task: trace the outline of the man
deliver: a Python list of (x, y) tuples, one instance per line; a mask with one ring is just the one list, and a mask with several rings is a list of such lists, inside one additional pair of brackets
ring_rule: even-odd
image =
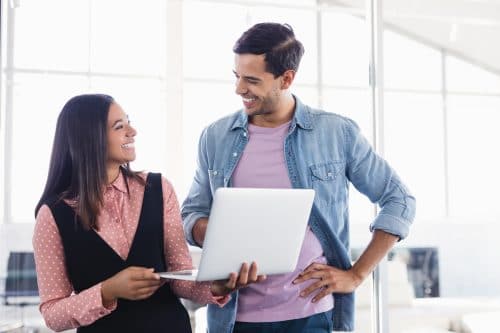
[[(244, 109), (211, 124), (203, 131), (199, 143), (198, 165), (192, 186), (182, 208), (185, 236), (191, 244), (202, 246), (214, 191), (220, 187), (313, 188), (316, 193), (309, 223), (296, 270), (289, 274), (268, 276), (266, 280), (233, 293), (231, 301), (223, 308), (208, 306), (208, 332), (329, 332), (333, 330), (353, 331), (354, 291), (371, 272), (397, 241), (407, 236), (415, 211), (415, 200), (389, 165), (374, 152), (353, 121), (339, 115), (314, 109), (301, 103), (290, 91), (304, 50), (290, 26), (273, 23), (261, 23), (252, 27), (241, 36), (234, 46), (235, 60), (236, 93), (242, 97)], [(371, 241), (357, 262), (351, 267), (349, 255), (348, 181), (382, 208), (370, 227), (373, 233)]]

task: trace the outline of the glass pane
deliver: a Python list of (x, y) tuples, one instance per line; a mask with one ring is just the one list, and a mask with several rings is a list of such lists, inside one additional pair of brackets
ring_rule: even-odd
[(92, 6), (90, 19), (91, 25), (91, 71), (109, 73), (119, 73), (161, 76), (165, 75), (166, 65), (166, 2), (159, 0), (147, 0), (140, 3), (132, 0), (110, 0), (106, 1), (91, 1)]
[(385, 156), (418, 201), (417, 219), (427, 221), (433, 221), (432, 217), (445, 217), (445, 201), (444, 134), (442, 97), (438, 94), (386, 93), (384, 97), (384, 128)]
[(14, 222), (34, 222), (34, 208), (42, 193), (47, 175), (57, 116), (68, 99), (85, 91), (88, 85), (88, 80), (84, 77), (22, 74), (17, 74), (14, 79), (13, 105), (12, 152), (11, 170), (12, 174), (12, 193), (11, 191), (12, 217)]
[(224, 79), (233, 82), (234, 76), (232, 71), (234, 67), (234, 55), (232, 51), (232, 47), (241, 34), (246, 30), (246, 21), (248, 13), (244, 7), (236, 5), (214, 2), (214, 3), (198, 1), (185, 1), (183, 4), (183, 24), (182, 28), (183, 48), (183, 69), (185, 77), (194, 78), (201, 78)]
[[(315, 6), (317, 2), (317, 0), (272, 0), (272, 2), (270, 1), (269, 3), (274, 6), (281, 6), (300, 7), (305, 8)], [(255, 3), (257, 5), (261, 5), (263, 2), (260, 0), (248, 0), (247, 3), (251, 4)]]
[(354, 15), (350, 14), (332, 11), (324, 11), (322, 14), (322, 39), (321, 41), (323, 73), (323, 82), (328, 85), (335, 85), (361, 87), (368, 87), (368, 50), (367, 27), (364, 19), (358, 15)]
[(490, 97), (456, 96), (452, 95), (448, 98), (449, 112), (449, 138), (450, 190), (450, 214), (457, 217), (486, 218), (500, 218), (500, 208), (497, 191), (500, 185), (500, 155), (495, 152), (495, 148), (500, 139), (498, 128), (500, 121), (500, 97)]
[[(488, 263), (497, 260), (500, 242), (498, 222), (500, 211), (495, 190), (500, 184), (498, 173), (500, 162), (495, 152), (500, 136), (497, 129), (500, 118), (500, 97), (482, 97), (494, 92), (498, 80), (476, 65), (488, 63), (500, 73), (500, 63), (492, 63), (496, 38), (500, 32), (499, 26), (490, 20), (499, 9), (492, 3), (460, 1), (447, 4), (441, 1), (384, 1), (384, 23), (386, 28), (385, 43), (385, 86), (389, 89), (412, 90), (409, 94), (385, 93), (385, 133), (386, 155), (409, 185), (417, 199), (417, 215), (408, 238), (401, 242), (390, 256), (389, 267), (387, 312), (390, 332), (479, 331), (483, 329), (470, 319), (479, 314), (479, 322), (489, 328), (493, 327), (492, 320), (486, 313), (500, 310), (500, 288), (497, 282), (500, 278), (500, 270), (491, 268)], [(444, 74), (445, 85), (448, 92), (441, 92), (441, 78)], [(443, 63), (443, 54), (460, 55), (460, 60), (449, 56)], [(472, 271), (465, 263), (475, 263)], [(478, 251), (470, 251), (473, 245)], [(486, 29), (493, 33), (483, 33)]]
[(88, 71), (89, 35), (89, 2), (80, 0), (76, 1), (54, 0), (41, 1), (33, 0), (23, 0), (15, 11), (15, 18), (14, 41), (15, 51), (14, 66), (24, 68), (81, 71)]
[(432, 90), (439, 91), (442, 85), (441, 74), (441, 56), (440, 52), (432, 48), (403, 35), (399, 33), (391, 31), (389, 27), (384, 30), (384, 83), (386, 88), (403, 89), (411, 89)]
[(472, 64), (452, 56), (446, 56), (447, 89), (451, 91), (465, 92), (494, 93), (500, 94), (500, 75), (496, 75)]

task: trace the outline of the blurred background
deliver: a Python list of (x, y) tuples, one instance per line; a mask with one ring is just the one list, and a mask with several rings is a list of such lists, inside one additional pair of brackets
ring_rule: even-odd
[[(292, 90), (306, 104), (353, 118), (366, 136), (397, 171), (418, 199), (417, 216), (409, 237), (391, 252), (381, 283), (386, 291), (383, 304), (386, 324), (383, 332), (500, 332), (500, 252), (500, 156), (498, 152), (500, 115), (500, 0), (385, 0), (379, 2), (381, 22), (377, 47), (381, 47), (382, 65), (379, 69), (382, 103), (374, 114), (369, 77), (372, 24), (365, 18), (374, 13), (370, 0), (276, 0), (272, 1), (242, 0), (13, 0), (1, 2), (0, 210), (0, 332), (47, 331), (38, 312), (31, 242), (34, 220), (34, 208), (44, 187), (57, 115), (70, 96), (97, 91), (115, 96), (137, 129), (135, 170), (159, 171), (172, 181), (181, 202), (187, 193), (194, 173), (198, 138), (205, 125), (242, 107), (234, 91), (232, 46), (241, 33), (255, 23), (267, 21), (291, 24), (306, 51)], [(373, 205), (352, 187), (350, 201), (352, 260), (372, 237), (367, 228), (376, 213)], [(357, 291), (357, 332), (376, 332), (372, 326), (372, 283), (369, 278)], [(196, 310), (196, 332), (204, 332), (204, 307)]]

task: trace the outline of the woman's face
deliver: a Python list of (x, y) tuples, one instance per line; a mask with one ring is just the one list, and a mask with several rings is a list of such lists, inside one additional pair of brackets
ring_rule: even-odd
[(108, 132), (107, 139), (108, 149), (107, 162), (108, 166), (119, 166), (131, 161), (135, 160), (136, 154), (135, 155), (134, 138), (136, 131), (130, 124), (128, 117), (120, 106), (116, 103), (112, 103), (109, 110), (108, 117), (108, 123), (107, 128)]

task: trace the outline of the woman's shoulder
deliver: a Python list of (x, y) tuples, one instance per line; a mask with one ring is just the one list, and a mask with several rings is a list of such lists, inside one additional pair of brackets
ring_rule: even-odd
[(50, 219), (52, 216), (52, 212), (48, 202), (45, 202), (45, 203), (41, 205), (37, 212), (36, 216), (36, 220), (44, 220), (48, 218)]
[[(164, 192), (169, 192), (173, 190), (173, 186), (170, 180), (162, 174), (158, 172), (142, 171), (135, 174), (140, 177), (143, 181), (144, 182), (142, 186), (144, 186), (147, 182), (148, 176), (153, 175), (151, 174), (159, 175), (161, 180), (162, 186)], [(140, 182), (136, 179), (132, 180), (137, 183), (139, 183)]]

